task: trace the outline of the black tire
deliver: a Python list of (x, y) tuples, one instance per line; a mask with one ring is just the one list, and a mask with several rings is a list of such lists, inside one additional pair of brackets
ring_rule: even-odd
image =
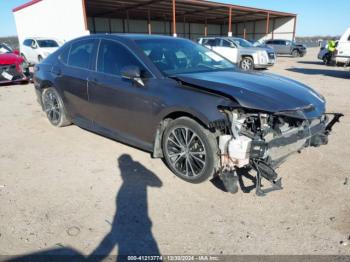
[(292, 51), (292, 56), (295, 58), (300, 56), (300, 55), (299, 51), (295, 49), (295, 50)]
[(243, 57), (240, 63), (240, 68), (244, 71), (250, 71), (254, 69), (254, 62), (252, 58), (250, 57)]
[(181, 117), (170, 122), (163, 134), (162, 147), (165, 161), (169, 168), (175, 175), (188, 182), (197, 184), (205, 181), (215, 173), (215, 169), (218, 163), (218, 146), (215, 136), (208, 130), (192, 119), (187, 117)]
[(47, 116), (47, 117), (51, 124), (57, 127), (62, 127), (70, 125), (71, 123), (66, 113), (66, 110), (63, 102), (59, 94), (53, 87), (49, 87), (49, 88), (44, 89), (42, 93), (42, 101), (43, 109)]

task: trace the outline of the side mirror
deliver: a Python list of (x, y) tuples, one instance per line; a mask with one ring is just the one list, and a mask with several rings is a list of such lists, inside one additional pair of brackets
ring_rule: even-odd
[(236, 46), (232, 43), (230, 43), (230, 47), (232, 48), (236, 48)]
[(19, 56), (20, 55), (20, 51), (16, 49), (14, 51), (13, 49), (13, 54), (15, 54)]
[(32, 49), (37, 49), (37, 46), (35, 42), (33, 42), (31, 46)]
[(146, 86), (145, 85), (141, 77), (141, 71), (139, 67), (137, 66), (133, 66), (127, 66), (123, 68), (122, 67), (121, 74), (122, 78), (134, 81), (135, 82), (142, 86)]

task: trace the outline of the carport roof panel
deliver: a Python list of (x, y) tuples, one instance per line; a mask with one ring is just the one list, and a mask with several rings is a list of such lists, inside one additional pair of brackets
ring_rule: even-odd
[[(176, 0), (176, 17), (185, 17), (186, 21), (198, 21), (203, 22), (204, 20), (215, 23), (216, 22), (220, 23), (227, 20), (229, 13), (229, 8), (232, 8), (232, 22), (240, 22), (266, 19), (267, 13), (270, 13), (270, 18), (283, 17), (295, 17), (296, 14), (263, 9), (254, 8), (228, 4), (201, 0)], [(85, 0), (87, 15), (91, 17), (127, 18), (126, 17), (127, 10), (130, 18), (137, 19), (143, 19), (150, 13), (152, 20), (170, 18), (172, 15), (172, 0), (136, 0), (132, 1), (124, 0)]]
[[(266, 19), (267, 12), (270, 14), (270, 18), (281, 17), (295, 17), (296, 14), (263, 9), (254, 8), (202, 0), (176, 0), (176, 17), (185, 17), (187, 21), (200, 21), (207, 20), (208, 22), (219, 23), (227, 20), (229, 14), (228, 9), (232, 8), (232, 22), (240, 22)], [(81, 0), (85, 2), (86, 10), (88, 16), (97, 17), (107, 17), (114, 18), (126, 17), (126, 11), (129, 11), (130, 18), (138, 19), (144, 19), (150, 11), (152, 19), (161, 19), (170, 18), (172, 15), (172, 0), (95, 0)], [(15, 12), (21, 10), (44, 0), (33, 0), (12, 10)]]

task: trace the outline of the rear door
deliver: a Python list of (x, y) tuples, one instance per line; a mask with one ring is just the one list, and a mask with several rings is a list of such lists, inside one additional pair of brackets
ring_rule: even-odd
[[(127, 46), (115, 40), (110, 40), (102, 39), (99, 44), (96, 70), (89, 79), (88, 88), (91, 102), (93, 105), (94, 116), (93, 117), (94, 125), (98, 132), (114, 138), (142, 148), (152, 150), (152, 145), (155, 133), (154, 127), (156, 119), (155, 111), (159, 110), (161, 105), (158, 88), (161, 80), (155, 79), (147, 68), (132, 52)], [(136, 66), (141, 69), (143, 79), (145, 86), (141, 86), (130, 80), (122, 78), (121, 71), (125, 66)]]
[(92, 66), (93, 56), (96, 51), (97, 45), (97, 40), (93, 39), (85, 39), (73, 43), (65, 49), (67, 50), (61, 54), (66, 56), (68, 58), (62, 58), (59, 63), (53, 67), (52, 72), (56, 77), (56, 81), (55, 85), (58, 86), (62, 94), (67, 110), (71, 115), (73, 121), (79, 125), (90, 128), (92, 123), (91, 107), (89, 101), (89, 97), (87, 89), (87, 81), (92, 72), (91, 70)]

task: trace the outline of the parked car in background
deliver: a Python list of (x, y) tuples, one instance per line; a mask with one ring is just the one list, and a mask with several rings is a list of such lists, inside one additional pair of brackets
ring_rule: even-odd
[(256, 72), (245, 72), (237, 69), (234, 64), (211, 50), (189, 40), (165, 36), (147, 35), (101, 35), (97, 34), (76, 39), (67, 43), (63, 47), (37, 66), (35, 70), (34, 81), (37, 98), (52, 125), (62, 127), (73, 123), (86, 129), (140, 148), (153, 153), (154, 157), (164, 158), (166, 163), (175, 175), (191, 183), (201, 183), (216, 174), (223, 176), (229, 172), (233, 177), (240, 168), (251, 168), (257, 171), (257, 193), (261, 194), (260, 181), (262, 176), (281, 190), (280, 183), (274, 170), (293, 152), (297, 152), (306, 147), (327, 144), (327, 138), (333, 126), (342, 115), (335, 113), (332, 121), (325, 113), (326, 105), (324, 97), (305, 85), (281, 76)]
[(21, 54), (26, 61), (30, 64), (34, 65), (39, 63), (44, 59), (54, 52), (59, 48), (59, 43), (58, 41), (54, 39), (42, 38), (27, 38), (21, 43), (20, 48)]
[(345, 65), (349, 66), (350, 64), (350, 29), (349, 27), (341, 37), (336, 48), (336, 51), (334, 56), (334, 60), (337, 65)]
[(231, 37), (204, 37), (198, 39), (198, 43), (205, 46), (226, 58), (232, 62), (239, 65), (240, 68), (245, 71), (262, 68), (267, 68), (275, 64), (275, 57), (274, 53), (269, 53), (264, 49), (255, 47), (249, 42), (241, 38)]
[(275, 40), (266, 40), (265, 44), (271, 47), (275, 50), (276, 54), (283, 55), (290, 55), (294, 57), (302, 57), (307, 53), (307, 49), (305, 45), (295, 43), (295, 41), (274, 39)]
[(19, 51), (11, 49), (8, 45), (4, 44), (0, 44), (0, 84), (9, 83), (21, 82), (28, 81), (30, 73), (29, 72), (28, 65), (23, 58), (19, 55)]

